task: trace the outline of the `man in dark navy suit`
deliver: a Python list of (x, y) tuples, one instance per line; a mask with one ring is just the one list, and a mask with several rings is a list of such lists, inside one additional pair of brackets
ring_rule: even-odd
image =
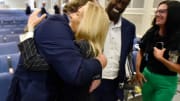
[[(123, 101), (123, 85), (125, 81), (125, 65), (126, 59), (128, 55), (132, 48), (133, 44), (133, 40), (135, 36), (135, 25), (130, 22), (121, 16), (124, 11), (130, 2), (132, 0), (111, 0), (108, 5), (106, 9), (107, 12), (110, 20), (111, 20), (111, 22), (107, 36), (104, 48), (104, 54), (106, 55), (108, 62), (105, 69), (103, 69), (102, 77), (102, 81), (100, 85), (95, 92), (95, 95), (97, 99), (96, 101), (117, 101), (117, 99), (121, 99), (119, 100)], [(122, 89), (121, 87), (120, 85), (122, 85)]]

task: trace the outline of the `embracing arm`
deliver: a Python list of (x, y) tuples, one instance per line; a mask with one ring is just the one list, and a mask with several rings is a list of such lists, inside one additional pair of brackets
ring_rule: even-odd
[(33, 30), (34, 32), (34, 27), (38, 24), (44, 19), (46, 15), (45, 14), (39, 17), (38, 16), (39, 12), (40, 14), (40, 10), (37, 10), (33, 12), (29, 17), (27, 27), (27, 32), (24, 34), (20, 35), (20, 43), (18, 45), (19, 49), (21, 53), (21, 55), (23, 58), (23, 64), (25, 68), (31, 71), (32, 71), (48, 70), (49, 68), (49, 67), (47, 63), (44, 58), (39, 55), (36, 47), (34, 41), (34, 34)]

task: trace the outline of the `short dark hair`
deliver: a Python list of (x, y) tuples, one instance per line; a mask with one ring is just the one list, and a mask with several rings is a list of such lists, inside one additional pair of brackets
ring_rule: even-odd
[(79, 7), (79, 5), (77, 4), (71, 3), (69, 3), (65, 5), (63, 9), (63, 12), (66, 13), (72, 13), (77, 11)]
[[(121, 0), (114, 0), (118, 3), (121, 3), (123, 1)], [(131, 0), (128, 0), (128, 4), (127, 5), (129, 4)]]
[(83, 6), (84, 5), (89, 1), (94, 1), (92, 0), (74, 0), (70, 2), (69, 2), (64, 6), (63, 11), (65, 13), (69, 13), (67, 12), (72, 13), (78, 11), (79, 7)]

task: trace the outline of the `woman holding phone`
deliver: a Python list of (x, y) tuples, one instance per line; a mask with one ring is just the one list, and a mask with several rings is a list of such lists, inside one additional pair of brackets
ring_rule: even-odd
[[(141, 40), (140, 45), (140, 50), (137, 54), (136, 63), (136, 76), (138, 81), (142, 86), (142, 93), (143, 101), (172, 101), (173, 96), (176, 92), (177, 84), (178, 76), (177, 78), (177, 73), (180, 73), (180, 40), (179, 42), (180, 34), (180, 14), (178, 13), (180, 9), (180, 3), (179, 1), (175, 1), (165, 0), (167, 1), (163, 1), (159, 4), (157, 9), (155, 13), (155, 17), (153, 22), (153, 26), (147, 31)], [(140, 69), (141, 61), (144, 55), (146, 59), (147, 63), (142, 73), (141, 74)]]

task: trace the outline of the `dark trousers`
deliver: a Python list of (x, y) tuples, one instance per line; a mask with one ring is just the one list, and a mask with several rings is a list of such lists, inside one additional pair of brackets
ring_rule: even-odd
[(117, 90), (117, 86), (118, 84), (117, 79), (112, 80), (106, 79), (102, 79), (101, 84), (94, 92), (93, 94), (95, 98), (95, 101), (117, 101), (118, 97), (117, 96), (117, 92), (116, 94)]

